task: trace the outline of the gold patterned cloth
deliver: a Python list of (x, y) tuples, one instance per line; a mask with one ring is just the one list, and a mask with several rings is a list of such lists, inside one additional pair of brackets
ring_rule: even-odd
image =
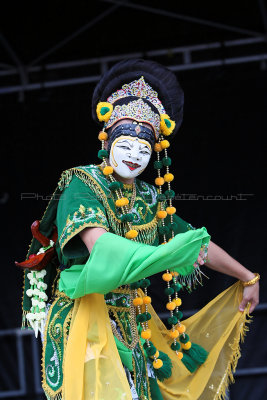
[[(228, 382), (233, 379), (233, 374), (240, 356), (240, 349), (239, 345), (247, 329), (246, 323), (249, 322), (247, 309), (243, 314), (237, 308), (242, 295), (242, 285), (238, 282), (220, 294), (197, 313), (183, 322), (187, 328), (187, 332), (201, 345), (209, 351), (208, 359), (194, 374), (190, 373), (170, 348), (167, 329), (150, 305), (149, 308), (152, 318), (149, 322), (154, 344), (159, 350), (165, 352), (171, 358), (173, 365), (172, 377), (162, 382), (158, 382), (164, 400), (219, 400), (224, 398)], [(69, 338), (66, 350), (65, 369), (63, 385), (63, 396), (65, 400), (91, 400), (92, 398), (105, 400), (132, 399), (129, 387), (113, 337), (106, 306), (103, 295), (97, 294), (90, 294), (76, 300), (74, 309)]]

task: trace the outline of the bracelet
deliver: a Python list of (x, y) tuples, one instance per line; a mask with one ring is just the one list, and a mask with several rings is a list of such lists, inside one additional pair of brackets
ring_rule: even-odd
[(258, 273), (254, 273), (255, 277), (252, 279), (248, 281), (241, 281), (244, 287), (254, 285), (259, 279), (260, 281), (260, 275)]

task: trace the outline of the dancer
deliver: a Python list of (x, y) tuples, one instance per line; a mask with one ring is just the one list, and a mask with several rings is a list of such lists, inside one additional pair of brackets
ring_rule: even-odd
[[(175, 195), (170, 183), (174, 180), (175, 167), (167, 151), (182, 122), (183, 108), (183, 92), (173, 73), (155, 62), (133, 59), (118, 63), (103, 76), (95, 89), (92, 102), (93, 118), (102, 126), (98, 136), (102, 148), (97, 152), (101, 163), (71, 168), (63, 172), (42, 220), (32, 225), (33, 239), (26, 261), (16, 264), (26, 269), (23, 302), (23, 324), (42, 334), (43, 350), (43, 388), (48, 399), (160, 400), (183, 399), (222, 399), (240, 355), (239, 343), (247, 329), (249, 306), (251, 313), (258, 302), (259, 276), (248, 270), (213, 242), (205, 227), (197, 228), (179, 218), (174, 205)], [(201, 267), (204, 263), (208, 267), (237, 278), (238, 282), (219, 295), (200, 311), (187, 320), (183, 320), (181, 294), (184, 289), (189, 291), (202, 281)], [(152, 306), (149, 294), (150, 276), (161, 272), (166, 285), (162, 295), (170, 314), (167, 328), (159, 319)], [(150, 161), (153, 150), (156, 154), (154, 165), (156, 173), (155, 186), (138, 178)]]

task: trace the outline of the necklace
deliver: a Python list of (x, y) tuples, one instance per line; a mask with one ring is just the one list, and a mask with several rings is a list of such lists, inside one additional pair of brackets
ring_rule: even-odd
[(124, 340), (120, 333), (119, 333), (116, 328), (112, 323), (111, 325), (112, 331), (119, 341), (123, 343), (128, 349), (133, 350), (136, 346), (139, 340), (139, 336), (137, 328), (136, 319), (136, 313), (135, 308), (133, 304), (133, 290), (130, 290), (130, 318), (129, 316), (130, 323), (130, 327), (132, 338), (132, 342), (130, 343)]
[(129, 206), (129, 210), (127, 211), (131, 212), (133, 207), (134, 207), (135, 202), (136, 198), (136, 185), (134, 181), (132, 185), (130, 185), (124, 184), (124, 188), (127, 189), (127, 186), (130, 187), (132, 186), (132, 193), (131, 200)]

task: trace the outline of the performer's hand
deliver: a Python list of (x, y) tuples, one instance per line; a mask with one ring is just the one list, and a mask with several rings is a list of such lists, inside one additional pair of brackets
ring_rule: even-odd
[(205, 259), (205, 254), (204, 250), (201, 250), (198, 257), (197, 261), (193, 264), (194, 266), (195, 267), (199, 267), (197, 266), (202, 265), (206, 262), (204, 261)]
[(243, 312), (249, 302), (250, 304), (249, 312), (252, 313), (259, 302), (259, 282), (257, 282), (253, 285), (244, 287), (243, 294), (243, 298), (239, 306), (239, 310)]

